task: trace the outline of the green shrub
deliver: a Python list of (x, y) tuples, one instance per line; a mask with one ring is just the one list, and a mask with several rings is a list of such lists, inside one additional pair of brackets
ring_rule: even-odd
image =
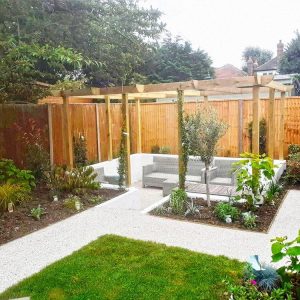
[(283, 188), (282, 185), (278, 184), (277, 182), (271, 181), (271, 182), (266, 193), (266, 195), (265, 199), (267, 203), (270, 203), (279, 196)]
[(81, 201), (79, 197), (77, 196), (70, 195), (69, 197), (64, 200), (64, 206), (70, 209), (78, 211), (82, 209), (83, 206)]
[(28, 168), (32, 173), (36, 179), (37, 181), (41, 181), (46, 180), (46, 173), (49, 172), (50, 168), (50, 159), (49, 154), (42, 146), (37, 144), (32, 144), (34, 145), (29, 145), (26, 147), (25, 160), (26, 168)]
[(294, 184), (300, 182), (300, 152), (298, 153), (293, 153), (288, 156), (287, 165), (286, 175), (285, 179), (289, 182)]
[(0, 184), (4, 184), (7, 183), (15, 185), (19, 185), (23, 187), (25, 189), (30, 191), (34, 186), (35, 188), (35, 177), (33, 176), (31, 171), (27, 170), (22, 170), (16, 167), (16, 166), (12, 160), (6, 159), (1, 159), (0, 162)]
[(236, 191), (242, 193), (234, 198), (237, 200), (242, 199), (246, 199), (249, 210), (255, 210), (257, 202), (264, 201), (264, 194), (265, 186), (262, 179), (272, 180), (275, 173), (274, 170), (274, 165), (272, 159), (264, 155), (255, 154), (246, 152), (240, 155), (243, 159), (236, 163), (233, 164), (237, 170), (237, 187)]
[(229, 299), (240, 300), (292, 300), (292, 284), (284, 283), (282, 287), (276, 288), (269, 292), (260, 290), (255, 280), (249, 280), (239, 285), (225, 281), (229, 294), (233, 297)]
[(160, 152), (160, 147), (157, 145), (155, 145), (151, 147), (151, 153), (155, 154), (159, 154)]
[(171, 152), (171, 151), (170, 147), (166, 146), (162, 146), (159, 151), (160, 154), (170, 154)]
[(74, 164), (76, 167), (85, 166), (88, 164), (87, 153), (87, 145), (85, 137), (83, 135), (79, 135), (79, 137), (73, 137), (73, 141), (74, 157)]
[(50, 169), (50, 157), (48, 148), (47, 143), (45, 138), (48, 134), (45, 128), (41, 128), (41, 127), (35, 119), (30, 118), (26, 120), (25, 124), (21, 125), (17, 123), (14, 124), (17, 131), (17, 135), (19, 142), (23, 145), (24, 149), (25, 167), (30, 170), (31, 170), (37, 181), (46, 180), (46, 174)]
[(97, 175), (92, 167), (81, 167), (75, 168), (71, 170), (67, 170), (61, 167), (56, 167), (50, 172), (49, 179), (49, 184), (51, 189), (55, 191), (64, 192), (69, 192), (78, 191), (79, 189), (94, 190), (98, 189), (101, 187), (100, 183), (96, 182), (95, 179)]
[(39, 204), (37, 208), (32, 208), (31, 211), (30, 215), (35, 219), (38, 220), (42, 219), (41, 218), (41, 216), (45, 214), (45, 211)]
[(279, 273), (284, 279), (284, 273), (288, 272), (295, 273), (298, 277), (300, 274), (300, 229), (298, 232), (298, 236), (290, 242), (287, 237), (278, 237), (271, 240), (273, 243), (271, 248), (272, 252), (272, 262), (280, 262), (283, 258), (286, 262), (284, 266), (279, 269)]
[(170, 206), (172, 210), (173, 213), (178, 214), (183, 214), (185, 209), (185, 205), (187, 200), (187, 195), (185, 191), (181, 189), (175, 189), (177, 190), (173, 190), (170, 196)]
[(242, 214), (243, 218), (243, 223), (246, 228), (251, 229), (255, 228), (256, 227), (256, 223), (257, 217), (254, 213), (250, 211), (251, 212), (246, 212)]
[(300, 145), (294, 144), (290, 144), (288, 147), (288, 154), (290, 155), (300, 153)]
[(30, 192), (27, 188), (23, 188), (25, 187), (17, 184), (6, 183), (1, 185), (0, 186), (0, 210), (3, 211), (7, 211), (9, 205), (10, 203), (13, 207), (17, 204), (30, 199)]
[(215, 215), (222, 221), (225, 221), (227, 215), (230, 215), (232, 220), (234, 221), (237, 220), (240, 214), (240, 213), (239, 209), (226, 202), (219, 202), (216, 206), (214, 210)]

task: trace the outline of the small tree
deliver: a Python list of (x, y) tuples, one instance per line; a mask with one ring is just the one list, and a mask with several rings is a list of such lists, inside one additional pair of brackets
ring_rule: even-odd
[(213, 158), (216, 153), (216, 146), (218, 141), (225, 133), (229, 125), (218, 119), (216, 111), (213, 108), (209, 107), (202, 111), (198, 111), (193, 115), (186, 117), (185, 121), (187, 135), (189, 138), (189, 151), (191, 155), (199, 156), (205, 165), (205, 181), (206, 185), (207, 203), (209, 207), (211, 205), (210, 200), (209, 180), (208, 175), (209, 168), (213, 160)]

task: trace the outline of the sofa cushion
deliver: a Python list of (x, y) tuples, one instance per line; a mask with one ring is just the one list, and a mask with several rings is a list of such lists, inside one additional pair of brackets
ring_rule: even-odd
[(214, 184), (225, 185), (232, 185), (231, 180), (231, 178), (227, 177), (215, 177), (215, 178), (210, 180), (210, 183)]
[(201, 181), (201, 176), (186, 175), (186, 181), (195, 182), (196, 182), (200, 183)]

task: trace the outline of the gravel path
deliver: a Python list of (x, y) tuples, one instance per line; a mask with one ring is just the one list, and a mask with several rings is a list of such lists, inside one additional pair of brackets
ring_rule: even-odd
[(300, 191), (293, 190), (289, 192), (268, 234), (223, 228), (212, 226), (179, 221), (161, 218), (143, 214), (140, 212), (145, 206), (136, 204), (144, 199), (150, 204), (147, 189), (137, 191), (133, 190), (131, 195), (135, 195), (132, 201), (134, 208), (122, 205), (126, 202), (120, 198), (103, 204), (83, 212), (65, 220), (11, 242), (0, 247), (0, 292), (23, 279), (39, 271), (48, 265), (68, 255), (101, 236), (105, 234), (115, 234), (136, 239), (153, 241), (173, 246), (177, 246), (205, 253), (216, 255), (223, 255), (241, 260), (247, 260), (250, 255), (257, 254), (261, 257), (263, 261), (268, 262), (270, 257), (270, 239), (276, 236), (286, 235), (292, 238), (296, 236), (300, 223)]

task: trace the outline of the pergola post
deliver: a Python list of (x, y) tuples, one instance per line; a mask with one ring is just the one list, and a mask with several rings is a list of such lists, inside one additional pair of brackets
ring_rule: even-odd
[(185, 175), (184, 177), (185, 171), (185, 164), (184, 166), (182, 141), (183, 143), (182, 136), (182, 126), (181, 126), (183, 122), (183, 108), (184, 96), (184, 92), (182, 89), (178, 89), (177, 92), (177, 99), (178, 119), (178, 156), (179, 176), (179, 188), (185, 190)]
[(238, 149), (240, 155), (243, 151), (243, 99), (239, 99), (238, 102)]
[(260, 107), (260, 101), (259, 97), (260, 93), (260, 87), (256, 85), (256, 86), (253, 87), (253, 114), (252, 133), (252, 152), (256, 154), (259, 154), (259, 127)]
[(204, 107), (207, 108), (208, 106), (208, 96), (206, 95), (204, 95)]
[(280, 118), (279, 127), (280, 125), (279, 132), (279, 159), (284, 159), (284, 127), (285, 117), (284, 119), (285, 111), (285, 92), (281, 92), (280, 107)]
[(111, 113), (110, 96), (106, 95), (108, 96), (105, 96), (106, 112), (107, 117), (108, 135), (107, 133), (108, 139), (108, 160), (112, 160), (113, 156), (112, 139), (112, 128)]
[(274, 153), (275, 133), (275, 111), (274, 107), (275, 103), (275, 89), (271, 88), (269, 90), (269, 95), (268, 110), (269, 114), (268, 118), (267, 129), (268, 134), (267, 137), (267, 142), (268, 148), (267, 146), (268, 152), (268, 156), (273, 159), (274, 157)]
[(141, 119), (141, 109), (140, 98), (136, 99), (136, 105), (137, 123), (137, 153), (142, 153), (142, 136)]
[(51, 168), (54, 164), (54, 153), (53, 136), (53, 132), (52, 115), (52, 108), (51, 104), (49, 104), (47, 105), (48, 111), (48, 116), (49, 140), (49, 148), (50, 158), (50, 162)]
[(64, 149), (63, 149), (65, 160), (67, 167), (72, 168), (73, 168), (73, 143), (71, 131), (70, 113), (69, 108), (69, 97), (63, 94), (62, 96), (63, 98), (63, 145)]
[(125, 145), (126, 145), (126, 161), (127, 171), (126, 181), (126, 185), (128, 188), (131, 184), (131, 171), (130, 152), (130, 135), (129, 116), (129, 111), (128, 94), (122, 94), (122, 110), (124, 114), (125, 112), (125, 127), (126, 141)]

